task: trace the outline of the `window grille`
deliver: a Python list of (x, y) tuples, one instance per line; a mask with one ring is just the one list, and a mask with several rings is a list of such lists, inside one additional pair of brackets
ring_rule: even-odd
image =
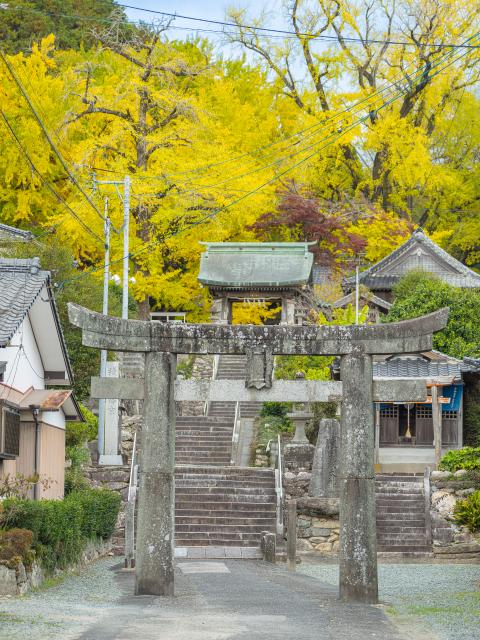
[(19, 413), (8, 408), (3, 408), (3, 430), (4, 434), (3, 445), (3, 453), (10, 455), (19, 456), (20, 428), (20, 417)]
[(380, 416), (384, 418), (397, 418), (398, 416), (398, 406), (394, 405), (391, 405), (386, 407), (382, 407), (380, 411)]
[(427, 405), (417, 405), (416, 410), (416, 417), (420, 419), (432, 419), (432, 410), (431, 406)]
[(458, 412), (456, 411), (443, 411), (442, 414), (443, 419), (448, 420), (457, 420), (458, 418)]

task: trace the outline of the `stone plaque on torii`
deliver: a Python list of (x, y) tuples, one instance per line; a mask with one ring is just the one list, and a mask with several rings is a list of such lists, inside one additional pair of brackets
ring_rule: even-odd
[[(248, 399), (269, 400), (274, 396), (278, 381), (272, 386), (271, 374), (274, 355), (339, 355), (341, 359), (341, 384), (333, 382), (306, 384), (293, 381), (283, 387), (283, 401), (295, 389), (303, 387), (310, 402), (341, 398), (340, 491), (340, 595), (341, 599), (372, 603), (378, 602), (374, 467), (374, 400), (382, 398), (381, 385), (372, 383), (372, 355), (421, 352), (432, 349), (432, 333), (445, 327), (448, 317), (448, 308), (416, 319), (384, 325), (317, 326), (191, 325), (120, 319), (102, 315), (72, 304), (68, 308), (71, 322), (83, 330), (83, 345), (116, 351), (144, 352), (146, 356), (144, 380), (95, 380), (95, 395), (103, 397), (144, 398), (144, 422), (142, 432), (135, 589), (136, 594), (172, 595), (174, 584), (174, 515), (175, 389), (178, 400), (191, 398), (192, 390), (209, 394), (209, 399), (215, 399), (215, 384), (210, 383), (210, 392), (201, 382), (181, 381), (175, 385), (176, 354), (246, 354), (248, 365), (246, 387), (242, 389)], [(409, 389), (424, 400), (424, 390)]]

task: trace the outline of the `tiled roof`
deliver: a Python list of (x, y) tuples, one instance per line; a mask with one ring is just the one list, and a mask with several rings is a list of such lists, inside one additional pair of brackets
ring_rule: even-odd
[(206, 245), (206, 251), (201, 255), (199, 281), (207, 286), (235, 289), (268, 288), (279, 288), (305, 285), (309, 282), (313, 261), (313, 255), (309, 250), (310, 243), (200, 243)]
[(430, 352), (423, 355), (419, 354), (412, 354), (397, 356), (391, 356), (383, 360), (378, 359), (374, 359), (373, 366), (373, 374), (375, 378), (430, 378), (447, 377), (460, 380), (463, 368), (462, 362), (456, 359), (437, 352), (431, 352), (431, 357), (429, 357)]
[[(360, 300), (365, 302), (370, 305), (374, 305), (388, 311), (392, 307), (392, 303), (389, 302), (375, 295), (370, 293), (366, 295), (360, 292)], [(340, 308), (345, 306), (349, 304), (355, 304), (355, 292), (352, 292), (335, 301), (332, 305), (335, 308)]]
[(41, 270), (38, 258), (28, 259), (8, 259), (0, 258), (0, 347), (5, 347), (18, 329), (49, 278), (49, 272)]
[(33, 234), (29, 231), (22, 230), (2, 223), (0, 223), (0, 240), (4, 239), (11, 240), (28, 240), (33, 238)]
[[(467, 267), (444, 250), (426, 236), (422, 229), (417, 229), (407, 241), (382, 260), (360, 273), (360, 283), (373, 290), (390, 290), (411, 268), (419, 268), (431, 272), (452, 285), (464, 288), (480, 288), (480, 275)], [(346, 290), (350, 291), (355, 285), (355, 279), (353, 276), (345, 279), (344, 284)], [(415, 256), (415, 263), (406, 268), (406, 262)]]

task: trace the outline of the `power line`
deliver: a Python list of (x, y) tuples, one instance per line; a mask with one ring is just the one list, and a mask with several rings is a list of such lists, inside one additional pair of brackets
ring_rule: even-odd
[[(269, 168), (282, 164), (286, 159), (294, 157), (315, 147), (319, 144), (325, 141), (335, 137), (336, 133), (331, 133), (309, 145), (302, 148), (285, 156), (281, 157), (266, 165), (260, 166), (239, 174), (232, 176), (214, 184), (202, 185), (191, 185), (197, 190), (214, 189), (249, 176)], [(429, 73), (446, 62), (450, 58), (455, 54), (452, 50), (439, 58), (431, 67), (428, 71)], [(424, 77), (425, 71), (423, 68), (409, 78), (413, 86)], [(368, 98), (369, 103), (369, 112), (368, 117), (362, 118), (358, 124), (367, 120), (371, 112), (375, 112), (378, 110), (375, 106), (371, 104), (371, 98)], [(384, 93), (396, 85), (393, 84), (378, 92), (376, 99), (380, 99)], [(318, 135), (319, 132), (314, 132), (303, 138), (303, 141), (307, 140)], [(299, 143), (297, 142), (292, 144), (288, 145), (287, 149), (293, 147)], [(268, 158), (275, 154), (276, 152), (263, 156)], [(466, 55), (466, 51), (456, 58)], [(381, 108), (390, 103), (388, 100)], [(405, 94), (409, 91), (403, 90), (402, 93)], [(191, 184), (191, 180), (183, 184)], [(354, 107), (350, 107), (349, 111), (352, 111)], [(357, 108), (358, 113), (362, 108)], [(358, 106), (361, 107), (362, 100)]]
[[(42, 182), (50, 191), (55, 197), (67, 210), (84, 229), (84, 230), (103, 244), (103, 239), (90, 229), (87, 225), (70, 206), (64, 199), (44, 177), (33, 162), (24, 146), (21, 142), (9, 121), (5, 113), (0, 108), (0, 113), (11, 135), (16, 142), (33, 171), (37, 174)], [(57, 225), (58, 227), (62, 222)]]
[(41, 128), (51, 148), (60, 162), (72, 184), (74, 184), (94, 210), (97, 215), (103, 220), (102, 215), (92, 200), (84, 190), (76, 178), (71, 172), (57, 147), (53, 141), (47, 129), (34, 106), (21, 82), (4, 54), (5, 53), (0, 49), (0, 57), (4, 63), (15, 83), (19, 89), (33, 114), (37, 122)]
[[(243, 29), (265, 33), (272, 38), (284, 38), (297, 39), (301, 37), (316, 41), (322, 41), (333, 44), (340, 44), (337, 35), (318, 34), (310, 32), (298, 32), (293, 31), (218, 20), (214, 20), (168, 12), (164, 12), (152, 9), (117, 3), (120, 7), (170, 18), (187, 20), (237, 29)], [(480, 45), (474, 45), (451, 43), (424, 43), (420, 44), (403, 40), (386, 39), (365, 39), (342, 35), (343, 42), (358, 43), (365, 45), (376, 44), (380, 45), (429, 48), (479, 48)], [(63, 18), (98, 23), (113, 23), (113, 18), (89, 16), (77, 14), (70, 14), (54, 11), (41, 11), (32, 7), (0, 7), (0, 11), (7, 11), (28, 12), (55, 18)], [(213, 33), (221, 35), (236, 35), (237, 31), (225, 31), (225, 29), (204, 29), (196, 27), (169, 25), (168, 29), (207, 33)], [(155, 23), (146, 23), (142, 20), (124, 19), (123, 24), (131, 24), (139, 27), (151, 25), (155, 27)]]
[[(132, 258), (152, 249), (159, 244), (164, 244), (168, 238), (174, 237), (204, 223), (256, 193), (269, 184), (277, 180), (291, 170), (296, 168), (319, 153), (322, 150), (336, 141), (331, 141), (319, 149), (264, 183), (260, 185), (246, 194), (211, 212), (182, 228), (167, 234), (166, 233), (159, 239), (149, 243), (137, 251), (129, 253), (128, 258)], [(107, 265), (103, 264), (58, 284), (61, 287), (68, 283), (82, 278), (104, 269)], [(349, 125), (350, 127), (338, 133), (337, 140), (345, 135), (349, 130), (368, 118), (368, 115)], [(378, 110), (383, 109), (403, 95), (406, 91), (402, 91), (381, 106)], [(109, 261), (108, 266), (121, 262), (125, 258)], [(436, 75), (456, 61), (454, 60), (447, 64), (443, 69), (437, 70)], [(468, 52), (461, 53), (456, 59), (465, 56)], [(448, 58), (448, 55), (443, 56)]]
[[(230, 27), (262, 32), (266, 33), (308, 38), (312, 40), (323, 40), (327, 41), (338, 42), (338, 37), (333, 35), (321, 35), (310, 32), (298, 32), (254, 25), (248, 25), (240, 23), (209, 19), (161, 11), (148, 8), (138, 7), (121, 3), (116, 3), (121, 7), (175, 19), (181, 19), (210, 24), (225, 27)], [(365, 40), (358, 38), (342, 36), (343, 40), (347, 42), (358, 42), (362, 44), (376, 44), (389, 45), (412, 46), (417, 47), (418, 45), (414, 42), (390, 40), (372, 39)], [(433, 44), (422, 44), (421, 47), (446, 48), (478, 48), (479, 45), (456, 44), (442, 43), (437, 43)]]

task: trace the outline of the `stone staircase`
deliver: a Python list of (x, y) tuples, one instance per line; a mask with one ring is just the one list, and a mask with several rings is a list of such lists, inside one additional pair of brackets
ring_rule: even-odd
[(183, 557), (232, 558), (251, 558), (260, 557), (260, 538), (263, 531), (275, 532), (276, 522), (276, 501), (274, 470), (231, 466), (233, 419), (221, 413), (214, 416), (189, 416), (177, 417), (176, 424), (175, 536), (176, 554)]
[[(224, 355), (219, 357), (219, 361), (216, 378), (218, 379), (245, 380), (246, 376), (246, 356)], [(212, 417), (217, 417), (223, 419), (229, 419), (233, 421), (235, 416), (235, 402), (220, 402), (211, 402), (209, 406), (208, 415)], [(259, 402), (243, 402), (239, 404), (242, 418), (255, 418), (260, 412), (263, 404)]]
[(176, 495), (175, 516), (176, 548), (189, 548), (196, 547), (198, 551), (203, 551), (207, 557), (247, 557), (241, 550), (250, 549), (250, 557), (259, 556), (261, 531), (275, 531), (276, 509), (275, 481), (273, 471), (269, 469), (255, 469), (235, 467), (206, 467), (178, 466), (176, 470)]
[(189, 417), (185, 416), (176, 418), (176, 465), (208, 465), (229, 466), (231, 458), (233, 420), (207, 416), (195, 416)]
[(425, 517), (425, 503), (423, 489), (423, 476), (407, 475), (376, 475), (377, 548), (379, 552), (418, 553), (428, 553), (432, 551), (431, 542), (426, 538)]

